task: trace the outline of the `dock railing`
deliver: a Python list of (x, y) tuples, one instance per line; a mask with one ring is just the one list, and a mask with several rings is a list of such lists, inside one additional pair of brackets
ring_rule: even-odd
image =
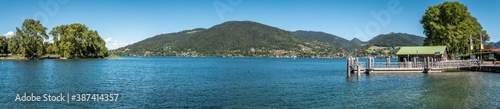
[(363, 68), (459, 68), (466, 67), (479, 66), (478, 61), (474, 60), (454, 60), (450, 61), (438, 61), (420, 62), (422, 61), (414, 62), (375, 62), (374, 61), (373, 66), (367, 67), (365, 67), (369, 64), (367, 63), (366, 62)]
[(431, 65), (432, 68), (458, 68), (467, 67), (478, 66), (479, 64), (480, 63), (476, 60), (454, 60), (450, 61), (445, 61), (435, 62), (432, 64)]
[(461, 60), (439, 61), (430, 61), (433, 59), (424, 59), (424, 61), (418, 61), (396, 62), (390, 62), (390, 59), (387, 59), (386, 62), (374, 62), (374, 58), (370, 58), (369, 57), (368, 62), (360, 62), (358, 58), (349, 58), (347, 62), (348, 62), (348, 72), (357, 71), (364, 71), (383, 70), (387, 70), (396, 71), (400, 70), (403, 71), (412, 70), (416, 70), (421, 69), (426, 71), (431, 70), (452, 69), (456, 68), (457, 69), (466, 67), (470, 67), (479, 66), (479, 62), (476, 60)]

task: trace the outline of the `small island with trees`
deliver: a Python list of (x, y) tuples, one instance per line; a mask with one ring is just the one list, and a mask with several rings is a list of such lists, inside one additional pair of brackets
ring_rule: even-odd
[[(5, 36), (0, 36), (0, 59), (19, 60), (54, 59), (71, 59), (94, 58), (104, 58), (109, 56), (108, 50), (105, 46), (106, 42), (100, 37), (97, 31), (91, 30), (83, 24), (78, 23), (56, 26), (47, 35), (47, 28), (42, 25), (39, 20), (30, 19), (26, 19), (23, 23), (21, 28), (16, 28), (15, 35), (9, 38)], [(52, 35), (52, 40), (49, 40), (49, 34)]]

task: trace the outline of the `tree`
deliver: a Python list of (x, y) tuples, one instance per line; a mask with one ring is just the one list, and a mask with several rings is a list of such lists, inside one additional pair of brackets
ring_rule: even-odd
[[(21, 28), (16, 28), (16, 33), (14, 37), (16, 37), (16, 41), (13, 41), (13, 45), (17, 44), (22, 49), (20, 53), (27, 57), (32, 58), (37, 58), (42, 55), (43, 55), (43, 48), (44, 50), (43, 40), (49, 38), (45, 31), (47, 30), (40, 22), (40, 21), (32, 19), (26, 19), (23, 23), (23, 24)], [(20, 48), (15, 47), (18, 49)], [(19, 38), (20, 40), (17, 39)]]
[(57, 44), (45, 42), (44, 45), (46, 45), (45, 52), (46, 50), (46, 54), (58, 54), (59, 50), (57, 46), (55, 45)]
[(420, 23), (423, 24), (424, 32), (423, 32), (427, 37), (424, 41), (424, 45), (431, 46), (438, 45), (442, 45), (447, 46), (448, 51), (451, 57), (459, 53), (470, 53), (469, 39), (469, 35), (473, 37), (474, 47), (478, 48), (480, 43), (480, 34), (483, 34), (485, 36), (483, 40), (485, 41), (489, 40), (489, 36), (479, 23), (476, 18), (471, 15), (466, 6), (458, 2), (447, 2), (434, 6), (429, 7), (421, 18)]
[(24, 53), (23, 49), (25, 49), (21, 46), (23, 42), (22, 41), (20, 36), (14, 35), (14, 36), (8, 39), (8, 52), (14, 54), (24, 54)]
[(108, 51), (105, 45), (105, 41), (99, 36), (97, 31), (89, 30), (85, 25), (77, 23), (73, 23), (75, 24), (56, 26), (58, 27), (54, 27), (50, 33), (54, 38), (54, 44), (53, 51), (55, 51), (63, 57), (70, 58), (100, 58), (108, 56)]
[(0, 36), (0, 55), (5, 54), (9, 53), (8, 52), (8, 39), (4, 36)]

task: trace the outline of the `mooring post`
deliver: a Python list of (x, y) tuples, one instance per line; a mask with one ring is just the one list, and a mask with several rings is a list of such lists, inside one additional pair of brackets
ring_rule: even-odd
[(374, 67), (375, 65), (375, 58), (372, 58), (372, 68), (376, 68)]
[(371, 65), (370, 63), (370, 68), (367, 73), (372, 73), (370, 72), (374, 70), (372, 69), (376, 68), (374, 67), (375, 63), (374, 62), (374, 58), (372, 57), (370, 57)]
[(371, 59), (373, 58), (369, 57), (368, 64), (367, 68), (365, 69), (371, 69), (372, 64)]
[(430, 60), (430, 66), (429, 64), (430, 68), (433, 68), (434, 66), (434, 58), (430, 58), (429, 62)]
[(370, 70), (374, 68), (374, 63), (375, 65), (374, 60), (374, 59), (375, 58), (371, 57), (371, 61)]
[(427, 67), (428, 69), (432, 68), (431, 63), (432, 65), (432, 60), (431, 62), (432, 59), (428, 57), (427, 58), (428, 63), (427, 61)]
[(404, 68), (407, 68), (408, 64), (407, 65), (407, 60), (408, 59), (404, 58)]
[(482, 59), (480, 60), (478, 60), (479, 66), (479, 70), (477, 71), (482, 71)]
[(361, 73), (360, 71), (360, 67), (358, 65), (357, 68), (357, 76), (359, 77)]
[(351, 66), (352, 62), (351, 64), (351, 58), (348, 58), (347, 61), (347, 71), (346, 72), (347, 78), (351, 77)]
[(386, 68), (390, 68), (390, 58), (386, 58)]
[(424, 64), (423, 62), (424, 66), (423, 64), (424, 72), (425, 73), (427, 73), (428, 69), (427, 62), (428, 64), (427, 59), (428, 58), (424, 58)]
[(360, 76), (360, 72), (359, 59), (358, 58), (354, 59), (356, 60), (356, 66), (358, 78)]
[(413, 57), (412, 64), (413, 62), (412, 67), (413, 68), (417, 68), (417, 64), (416, 57)]

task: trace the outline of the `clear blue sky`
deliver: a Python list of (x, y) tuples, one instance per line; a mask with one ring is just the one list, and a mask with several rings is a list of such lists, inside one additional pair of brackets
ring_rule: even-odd
[[(343, 37), (349, 40), (356, 37), (364, 41), (368, 40), (379, 34), (385, 34), (391, 32), (401, 32), (424, 36), (422, 26), (419, 22), (420, 18), (428, 7), (444, 2), (443, 0), (321, 0), (1, 0), (0, 34), (7, 35), (21, 25), (25, 18), (33, 18), (41, 20), (49, 31), (54, 27), (62, 24), (81, 23), (87, 25), (90, 29), (95, 30), (107, 41), (108, 48), (113, 49), (145, 39), (163, 33), (168, 33), (197, 28), (207, 28), (228, 21), (236, 20), (240, 21), (247, 20), (258, 22), (290, 31), (303, 30), (321, 31)], [(500, 40), (500, 14), (500, 2), (495, 0), (460, 0), (478, 20), (491, 37), (491, 41), (496, 42)], [(391, 19), (383, 16), (379, 22), (377, 15), (373, 16), (371, 12), (380, 13), (387, 12)], [(390, 6), (396, 6), (395, 10)]]

